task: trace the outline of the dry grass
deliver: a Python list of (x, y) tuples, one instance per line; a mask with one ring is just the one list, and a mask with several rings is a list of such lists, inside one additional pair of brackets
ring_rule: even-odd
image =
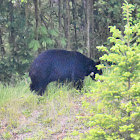
[[(80, 135), (88, 129), (83, 125), (83, 121), (76, 116), (84, 116), (86, 113), (81, 104), (81, 99), (84, 95), (79, 92), (73, 88), (69, 89), (70, 86), (57, 86), (54, 83), (50, 84), (47, 92), (49, 96), (43, 96), (41, 97), (34, 94), (29, 91), (28, 82), (24, 81), (16, 85), (15, 87), (11, 86), (1, 86), (0, 101), (0, 139), (3, 140), (63, 140), (61, 139), (67, 140), (71, 139), (80, 140)], [(92, 84), (91, 80), (86, 80), (86, 87)], [(86, 92), (84, 90), (80, 92)]]

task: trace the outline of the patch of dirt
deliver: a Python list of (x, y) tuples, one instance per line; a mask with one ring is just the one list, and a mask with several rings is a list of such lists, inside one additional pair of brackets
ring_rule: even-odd
[[(70, 107), (66, 113), (60, 113), (59, 115), (59, 110), (55, 111), (57, 114), (52, 115), (50, 116), (47, 114), (48, 112), (46, 114), (42, 114), (46, 111), (39, 106), (36, 110), (33, 111), (29, 117), (22, 115), (19, 117), (18, 122), (19, 122), (18, 127), (12, 129), (8, 128), (7, 129), (7, 125), (6, 121), (1, 122), (0, 133), (0, 139), (3, 140), (2, 135), (5, 132), (9, 132), (11, 135), (10, 140), (61, 140), (65, 138), (66, 137), (68, 137), (72, 139), (79, 140), (79, 135), (72, 135), (73, 130), (74, 131), (78, 131), (80, 133), (84, 133), (88, 128), (84, 125), (82, 120), (78, 119), (77, 116), (84, 116), (87, 114), (86, 113), (82, 107), (81, 103), (81, 99), (82, 95), (78, 97), (78, 101), (73, 100), (70, 104), (71, 104)], [(48, 105), (47, 103), (46, 107)]]

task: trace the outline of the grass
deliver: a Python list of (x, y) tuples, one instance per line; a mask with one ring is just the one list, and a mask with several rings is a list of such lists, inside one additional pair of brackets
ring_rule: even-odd
[[(0, 139), (3, 140), (23, 139), (26, 140), (39, 140), (46, 139), (44, 140), (67, 139), (74, 139), (79, 140), (79, 134), (81, 134), (88, 129), (83, 125), (83, 122), (77, 118), (77, 116), (81, 116), (86, 113), (83, 109), (81, 104), (81, 100), (86, 92), (88, 92), (89, 88), (85, 88), (80, 92), (70, 86), (69, 84), (64, 86), (54, 83), (49, 84), (46, 93), (48, 93), (48, 96), (44, 95), (45, 96), (38, 96), (35, 94), (30, 92), (29, 87), (29, 80), (23, 80), (14, 86), (12, 85), (8, 85), (6, 86), (0, 85), (0, 123), (1, 121), (0, 130)], [(88, 77), (85, 81), (85, 87), (94, 86), (94, 82)]]

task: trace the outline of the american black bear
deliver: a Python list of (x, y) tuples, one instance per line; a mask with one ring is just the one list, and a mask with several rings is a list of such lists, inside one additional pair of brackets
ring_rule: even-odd
[(47, 50), (49, 51), (45, 51), (42, 53), (35, 59), (30, 68), (29, 75), (31, 79), (31, 82), (30, 87), (31, 91), (34, 91), (38, 93), (38, 95), (43, 95), (44, 91), (46, 90), (46, 86), (51, 82), (55, 81), (64, 82), (67, 80), (68, 81), (73, 82), (74, 86), (79, 89), (82, 88), (84, 77), (89, 75), (92, 73), (91, 77), (94, 79), (96, 73), (102, 74), (102, 71), (97, 69), (96, 67), (97, 63), (80, 53), (79, 52), (62, 50)]

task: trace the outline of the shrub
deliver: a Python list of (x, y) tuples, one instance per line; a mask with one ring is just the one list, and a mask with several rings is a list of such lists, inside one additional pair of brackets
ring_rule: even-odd
[[(108, 38), (112, 46), (109, 50), (106, 46), (102, 46), (98, 47), (99, 50), (105, 52), (105, 53), (100, 59), (107, 62), (111, 63), (111, 71), (109, 75), (104, 75), (102, 76), (96, 75), (96, 79), (102, 80), (104, 82), (96, 82), (95, 88), (92, 88), (92, 93), (87, 94), (91, 102), (92, 97), (95, 102), (90, 109), (91, 114), (88, 118), (87, 125), (92, 128), (85, 134), (84, 140), (106, 140), (104, 139), (111, 140), (128, 140), (133, 139), (137, 140), (140, 139), (140, 80), (140, 23), (138, 22), (133, 23), (132, 13), (134, 9), (133, 5), (129, 4), (125, 1), (122, 8), (123, 9), (124, 21), (127, 21), (123, 31), (121, 31), (114, 26), (109, 26), (112, 36)], [(107, 68), (103, 65), (99, 65), (98, 68)]]

